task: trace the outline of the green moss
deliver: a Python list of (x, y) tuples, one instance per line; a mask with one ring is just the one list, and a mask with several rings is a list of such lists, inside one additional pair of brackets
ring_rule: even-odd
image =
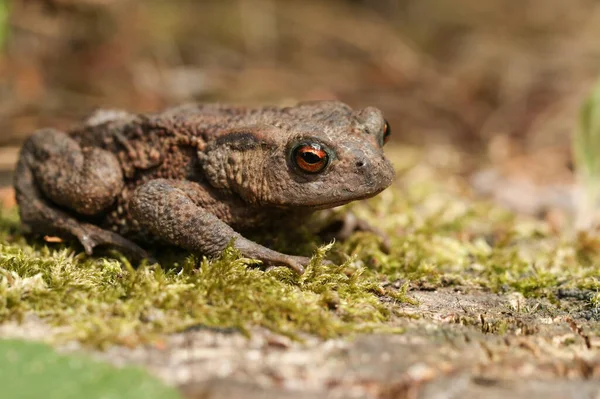
[(243, 258), (233, 249), (226, 250), (221, 258), (215, 261), (199, 260), (192, 256), (160, 267), (144, 265), (134, 269), (126, 259), (89, 258), (69, 248), (34, 247), (26, 245), (22, 238), (4, 234), (0, 243), (0, 320), (18, 319), (31, 312), (43, 317), (52, 324), (70, 327), (64, 336), (95, 345), (111, 342), (132, 344), (153, 339), (159, 334), (173, 332), (197, 325), (238, 328), (244, 332), (249, 326), (258, 325), (292, 336), (304, 332), (327, 337), (358, 331), (375, 329), (391, 316), (388, 308), (377, 299), (383, 292), (378, 281), (372, 276), (363, 274), (361, 268), (323, 265), (320, 261), (329, 247), (321, 248), (303, 276), (298, 276), (285, 268), (275, 268), (265, 272), (253, 266), (255, 261)]

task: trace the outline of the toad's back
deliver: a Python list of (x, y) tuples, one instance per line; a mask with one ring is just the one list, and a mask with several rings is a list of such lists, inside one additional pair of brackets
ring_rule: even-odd
[(100, 111), (91, 116), (83, 126), (70, 131), (69, 135), (83, 147), (98, 147), (109, 151), (117, 156), (125, 178), (130, 183), (139, 184), (154, 178), (185, 179), (198, 180), (197, 152), (203, 150), (206, 144), (220, 133), (252, 115), (259, 114), (263, 110), (249, 108), (218, 105), (199, 105), (192, 104), (170, 109), (162, 113), (151, 115), (136, 115), (118, 111)]

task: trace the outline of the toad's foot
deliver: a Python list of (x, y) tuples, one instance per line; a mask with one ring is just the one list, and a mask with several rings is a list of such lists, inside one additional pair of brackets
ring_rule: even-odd
[(125, 238), (120, 235), (110, 231), (102, 229), (94, 225), (86, 224), (80, 224), (71, 232), (76, 236), (88, 255), (92, 255), (95, 248), (99, 246), (113, 246), (119, 249), (126, 255), (131, 257), (137, 261), (144, 259), (148, 259), (152, 263), (156, 262), (146, 251), (131, 241)]
[(310, 258), (306, 257), (299, 256), (285, 255), (281, 254), (283, 255), (280, 260), (270, 260), (263, 263), (269, 268), (276, 266), (286, 266), (294, 271), (299, 274), (303, 274), (306, 266), (310, 263)]
[(386, 253), (390, 253), (391, 245), (389, 237), (384, 231), (372, 225), (366, 221), (358, 218), (351, 212), (346, 212), (341, 219), (334, 220), (320, 231), (319, 234), (323, 239), (328, 240), (334, 239), (342, 241), (346, 240), (355, 232), (360, 231), (373, 233), (381, 240), (381, 249)]

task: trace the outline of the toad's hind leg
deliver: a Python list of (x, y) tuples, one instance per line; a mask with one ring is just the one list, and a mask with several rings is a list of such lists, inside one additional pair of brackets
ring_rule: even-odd
[(117, 159), (112, 153), (96, 148), (82, 148), (65, 133), (54, 130), (43, 130), (37, 132), (27, 140), (22, 149), (15, 173), (15, 188), (22, 224), (27, 232), (38, 234), (46, 234), (69, 235), (77, 237), (87, 253), (91, 254), (94, 248), (99, 245), (113, 245), (138, 258), (147, 258), (146, 252), (135, 244), (121, 236), (88, 223), (81, 222), (71, 213), (89, 216), (99, 214), (114, 202), (116, 195), (124, 188), (123, 176)]

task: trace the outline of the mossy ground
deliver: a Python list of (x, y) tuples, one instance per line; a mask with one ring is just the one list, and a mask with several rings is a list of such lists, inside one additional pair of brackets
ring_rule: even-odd
[[(516, 216), (487, 202), (473, 199), (464, 180), (455, 174), (456, 160), (448, 156), (445, 164), (434, 165), (410, 149), (391, 150), (399, 173), (396, 184), (372, 200), (350, 206), (353, 212), (387, 232), (391, 240), (391, 253), (381, 252), (378, 237), (368, 233), (356, 233), (348, 241), (328, 246), (302, 231), (303, 240), (296, 252), (307, 252), (318, 247), (315, 258), (302, 277), (282, 267), (263, 271), (251, 260), (242, 258), (233, 250), (227, 250), (220, 259), (210, 261), (181, 253), (168, 254), (161, 257), (161, 265), (132, 265), (120, 255), (88, 257), (66, 244), (54, 244), (28, 240), (21, 236), (15, 210), (4, 211), (0, 219), (0, 321), (17, 320), (33, 313), (50, 324), (64, 327), (55, 339), (73, 339), (96, 346), (115, 343), (128, 345), (159, 340), (161, 335), (196, 326), (237, 328), (244, 331), (253, 326), (263, 326), (277, 332), (296, 337), (305, 333), (329, 337), (374, 330), (395, 332), (393, 319), (402, 316), (397, 302), (410, 301), (410, 290), (439, 288), (447, 286), (478, 287), (501, 293), (519, 292), (526, 296), (542, 297), (558, 303), (558, 292), (576, 293), (589, 315), (597, 315), (599, 280), (600, 240), (590, 236), (585, 237), (556, 232), (544, 221)], [(276, 244), (280, 249), (288, 249), (292, 244), (284, 239)], [(336, 266), (322, 265), (320, 259), (324, 256), (334, 261)]]

